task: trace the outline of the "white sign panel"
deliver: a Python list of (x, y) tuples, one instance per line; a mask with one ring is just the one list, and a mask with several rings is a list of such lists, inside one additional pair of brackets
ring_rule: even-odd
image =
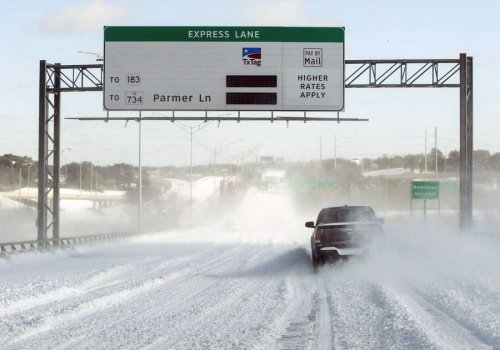
[(303, 111), (339, 111), (344, 109), (344, 28), (224, 27), (106, 27), (104, 34), (105, 41), (104, 76), (104, 107), (108, 110), (183, 110), (222, 111), (226, 110)]

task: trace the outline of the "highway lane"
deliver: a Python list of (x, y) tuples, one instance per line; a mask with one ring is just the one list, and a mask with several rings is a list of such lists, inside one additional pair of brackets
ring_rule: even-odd
[[(500, 276), (498, 272), (498, 241), (480, 238), (472, 242), (468, 236), (436, 229), (388, 224), (386, 236), (375, 242), (365, 257), (322, 267), (315, 274), (311, 267), (308, 246), (308, 230), (303, 228), (303, 218), (296, 213), (289, 193), (266, 193), (250, 191), (234, 215), (240, 226), (228, 228), (223, 222), (182, 230), (165, 232), (52, 253), (37, 253), (15, 256), (0, 263), (0, 345), (4, 349), (68, 348), (123, 349), (232, 349), (354, 349), (392, 348), (399, 349), (494, 349), (500, 347)], [(434, 245), (427, 244), (432, 236)]]

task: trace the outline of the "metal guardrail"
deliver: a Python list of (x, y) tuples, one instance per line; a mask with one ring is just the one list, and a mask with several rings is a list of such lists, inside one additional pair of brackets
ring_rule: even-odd
[(47, 250), (67, 247), (68, 246), (78, 244), (89, 243), (95, 241), (107, 240), (125, 237), (135, 235), (137, 234), (133, 232), (118, 232), (116, 233), (109, 233), (93, 235), (69, 237), (54, 239), (48, 239), (44, 241), (33, 240), (29, 241), (10, 242), (4, 243), (0, 243), (0, 257), (4, 257), (13, 253), (40, 250)]

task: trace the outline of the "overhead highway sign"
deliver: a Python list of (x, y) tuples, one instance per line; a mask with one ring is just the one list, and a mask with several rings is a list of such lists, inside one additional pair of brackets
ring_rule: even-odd
[(255, 110), (270, 111), (342, 111), (344, 106), (344, 28), (333, 27), (128, 27), (113, 26), (104, 28), (104, 108), (108, 110), (144, 110), (241, 111)]

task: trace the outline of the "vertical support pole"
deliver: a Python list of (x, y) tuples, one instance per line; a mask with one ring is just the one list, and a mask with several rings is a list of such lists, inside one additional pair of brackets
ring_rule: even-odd
[(190, 130), (190, 194), (189, 201), (190, 219), (192, 216), (192, 203), (193, 205), (192, 196), (192, 186), (193, 166), (193, 128), (191, 125)]
[(22, 163), (19, 168), (19, 181), (18, 198), (18, 207), (22, 206), (21, 205), (21, 196), (22, 178)]
[(440, 216), (440, 209), (441, 203), (440, 199), (440, 195), (439, 193), (438, 200), (438, 206), (437, 210), (438, 212), (438, 216)]
[(460, 228), (464, 230), (467, 226), (467, 186), (466, 157), (466, 150), (467, 152), (466, 143), (467, 139), (466, 135), (467, 117), (467, 69), (466, 54), (461, 52), (459, 61), (460, 63), (460, 193), (459, 202)]
[(53, 227), (52, 238), (54, 239), (53, 244), (58, 245), (60, 221), (59, 219), (60, 207), (60, 149), (61, 151), (60, 142), (60, 120), (61, 92), (57, 91), (60, 87), (61, 80), (60, 77), (60, 64), (56, 63), (54, 71), (54, 87), (56, 90), (54, 93), (54, 112), (53, 116), (54, 138), (53, 142), (54, 146), (53, 185), (53, 219), (52, 217)]
[(467, 57), (467, 104), (466, 127), (466, 147), (467, 151), (466, 156), (467, 190), (467, 223), (469, 227), (472, 226), (473, 220), (473, 57)]
[(217, 151), (218, 150), (214, 149), (214, 168), (213, 166), (214, 174), (214, 196), (216, 193), (216, 181), (217, 165), (217, 161), (216, 159), (217, 155)]
[(437, 181), (438, 173), (438, 156), (437, 139), (437, 127), (435, 127), (435, 181)]
[(138, 233), (140, 234), (142, 230), (142, 113), (143, 112), (139, 111), (139, 155), (138, 160), (139, 164), (138, 169), (139, 167), (139, 187), (139, 191), (138, 212)]
[(386, 174), (385, 181), (385, 208), (387, 214), (388, 208), (388, 177)]
[(473, 151), (472, 134), (472, 57), (468, 58), (465, 53), (461, 53), (460, 56), (460, 143), (460, 228), (465, 229), (470, 228), (472, 221), (472, 155)]
[(322, 137), (320, 137), (320, 163), (323, 159), (323, 151), (322, 153), (323, 148), (322, 145), (323, 147)]
[(47, 152), (46, 131), (47, 109), (47, 98), (46, 75), (46, 60), (40, 60), (39, 83), (39, 123), (38, 168), (38, 204), (37, 227), (37, 238), (39, 247), (45, 247), (46, 239), (46, 222), (47, 218), (46, 205), (47, 200), (46, 187), (46, 156)]
[(428, 168), (427, 167), (427, 128), (425, 128), (425, 138), (424, 155), (424, 173), (427, 173)]
[(82, 164), (80, 160), (79, 167), (79, 197), (81, 197), (82, 193), (82, 170), (81, 168)]
[(337, 166), (337, 141), (336, 134), (334, 134), (334, 170), (336, 174)]

